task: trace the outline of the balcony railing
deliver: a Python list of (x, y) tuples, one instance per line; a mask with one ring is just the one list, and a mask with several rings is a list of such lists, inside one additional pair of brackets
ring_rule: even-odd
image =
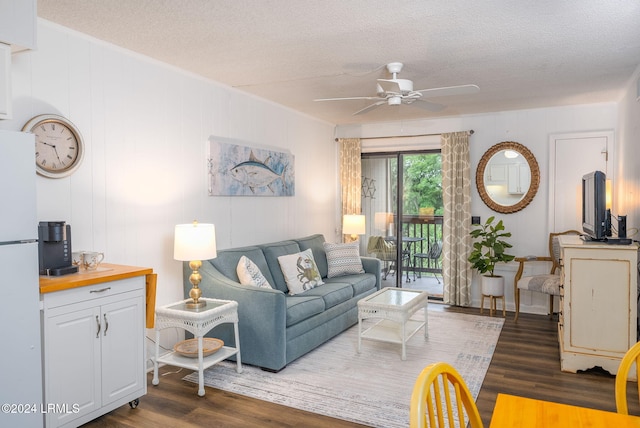
[(403, 266), (407, 275), (410, 271), (414, 274), (425, 273), (442, 274), (442, 270), (440, 261), (442, 256), (442, 247), (443, 217), (435, 215), (406, 215), (402, 217), (402, 237), (417, 238), (417, 240), (410, 239), (404, 246), (404, 250), (408, 257)]

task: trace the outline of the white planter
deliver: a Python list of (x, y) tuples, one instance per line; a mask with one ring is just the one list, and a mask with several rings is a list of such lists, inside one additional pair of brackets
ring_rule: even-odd
[(504, 296), (504, 277), (500, 276), (493, 276), (495, 277), (487, 276), (481, 276), (481, 285), (482, 295), (489, 296)]

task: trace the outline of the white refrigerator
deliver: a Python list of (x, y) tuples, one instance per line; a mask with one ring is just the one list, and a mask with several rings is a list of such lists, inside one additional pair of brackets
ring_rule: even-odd
[(0, 131), (0, 207), (0, 313), (0, 418), (0, 427), (42, 427), (44, 423), (43, 406), (43, 388), (38, 263), (36, 196), (35, 147), (34, 136), (29, 133)]

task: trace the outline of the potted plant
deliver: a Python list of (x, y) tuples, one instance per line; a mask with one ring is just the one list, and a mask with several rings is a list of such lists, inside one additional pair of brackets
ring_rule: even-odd
[(504, 239), (511, 237), (511, 233), (506, 231), (501, 219), (494, 225), (495, 216), (490, 216), (483, 225), (480, 225), (470, 233), (473, 238), (477, 240), (473, 244), (473, 249), (468, 259), (471, 263), (472, 268), (476, 269), (482, 275), (482, 294), (489, 296), (502, 296), (504, 293), (504, 278), (494, 273), (496, 264), (500, 262), (508, 262), (513, 260), (516, 256), (507, 254), (505, 250), (513, 246)]

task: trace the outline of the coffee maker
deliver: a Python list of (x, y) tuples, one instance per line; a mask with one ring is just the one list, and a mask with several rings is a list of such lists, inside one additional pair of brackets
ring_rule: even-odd
[(39, 222), (38, 229), (39, 269), (40, 275), (56, 276), (78, 272), (78, 267), (72, 264), (71, 234), (70, 227), (63, 221), (49, 221), (47, 222)]

